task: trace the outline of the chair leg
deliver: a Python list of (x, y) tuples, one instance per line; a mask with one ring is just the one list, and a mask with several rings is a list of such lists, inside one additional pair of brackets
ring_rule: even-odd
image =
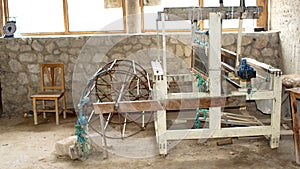
[(296, 98), (295, 94), (291, 92), (290, 94), (291, 104), (292, 112), (293, 128), (294, 143), (295, 151), (296, 160), (296, 164), (300, 165), (300, 146), (299, 133), (298, 120), (298, 116), (297, 107)]
[(55, 99), (55, 106), (56, 120), (56, 125), (59, 125), (59, 112), (58, 105), (59, 107), (58, 100), (59, 99)]
[(42, 106), (43, 114), (43, 118), (46, 119), (45, 106), (45, 102), (46, 101), (42, 100)]
[(34, 121), (34, 125), (37, 125), (38, 124), (37, 117), (37, 111), (36, 102), (36, 98), (32, 98), (33, 109)]
[(64, 93), (62, 100), (62, 102), (63, 106), (62, 104), (63, 108), (63, 118), (66, 119), (66, 97)]

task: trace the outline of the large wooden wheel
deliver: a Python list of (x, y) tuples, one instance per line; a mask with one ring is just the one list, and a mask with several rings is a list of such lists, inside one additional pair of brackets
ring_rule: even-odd
[[(92, 103), (99, 102), (115, 102), (115, 109), (118, 109), (118, 102), (122, 101), (126, 101), (147, 100), (151, 98), (151, 85), (148, 74), (143, 67), (132, 60), (115, 60), (108, 63), (101, 68), (90, 78), (82, 97), (83, 102), (85, 102), (83, 108), (82, 106), (84, 116), (88, 124), (88, 133), (94, 133), (102, 135), (100, 127), (100, 122), (99, 117), (95, 115), (92, 107)], [(143, 130), (152, 119), (152, 112), (135, 112), (133, 113), (121, 113), (116, 116), (112, 113), (105, 116), (106, 120), (105, 127), (106, 131), (106, 137), (111, 138), (124, 138), (132, 136)]]

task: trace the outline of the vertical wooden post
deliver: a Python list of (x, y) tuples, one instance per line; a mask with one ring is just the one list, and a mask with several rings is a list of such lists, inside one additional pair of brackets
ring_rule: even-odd
[(3, 31), (2, 27), (3, 29), (4, 23), (4, 10), (3, 6), (4, 8), (3, 4), (3, 0), (0, 0), (0, 29), (1, 27), (0, 36), (1, 38), (4, 34)]
[(131, 1), (126, 1), (127, 17), (127, 33), (139, 33), (141, 32), (141, 28), (140, 11), (140, 4), (139, 0), (129, 0)]
[(63, 7), (64, 21), (64, 30), (67, 35), (69, 32), (69, 24), (68, 11), (68, 7), (67, 0), (63, 0)]
[(125, 34), (127, 31), (127, 23), (126, 25), (127, 21), (127, 11), (126, 4), (126, 0), (122, 0), (122, 4), (123, 16), (123, 24)]
[(140, 20), (141, 18), (141, 32), (144, 33), (145, 32), (144, 23), (144, 16), (145, 18), (144, 9), (144, 1), (142, 0), (140, 0), (140, 9), (141, 15)]
[[(221, 94), (221, 38), (222, 34), (221, 17), (221, 13), (210, 13), (209, 24), (210, 33), (209, 38), (209, 63), (209, 73), (210, 83), (209, 88), (211, 97), (216, 96), (220, 96)], [(209, 128), (212, 132), (216, 130), (221, 128), (221, 108), (219, 107), (214, 107), (209, 109)], [(214, 133), (209, 133), (212, 134)]]
[(2, 100), (2, 91), (1, 82), (1, 78), (0, 81), (0, 118), (3, 113), (3, 109)]
[(293, 127), (294, 139), (294, 146), (295, 150), (296, 162), (299, 166), (300, 164), (300, 145), (299, 134), (298, 117), (297, 106), (296, 99), (299, 98), (299, 94), (297, 94), (292, 91), (290, 93), (291, 104), (292, 114)]
[[(199, 27), (201, 31), (202, 30), (204, 29), (204, 20), (200, 20), (200, 21), (199, 25), (200, 23)], [(204, 7), (204, 0), (199, 0), (199, 5), (200, 7)], [(200, 19), (201, 19), (201, 18), (200, 17)]]
[(273, 108), (271, 116), (271, 122), (272, 130), (270, 142), (270, 146), (271, 148), (275, 148), (279, 147), (280, 131), (280, 127), (281, 109), (281, 102), (282, 84), (282, 78), (281, 74), (274, 74), (273, 77), (274, 81), (273, 86), (274, 95), (273, 104)]
[(3, 0), (3, 7), (4, 11), (3, 9), (4, 15), (4, 22), (5, 24), (8, 20), (9, 16), (8, 1), (9, 0)]
[(258, 0), (257, 2), (257, 6), (263, 6), (263, 12), (260, 12), (259, 15), (259, 19), (257, 19), (257, 25), (258, 27), (262, 27), (266, 30), (268, 30), (268, 0)]

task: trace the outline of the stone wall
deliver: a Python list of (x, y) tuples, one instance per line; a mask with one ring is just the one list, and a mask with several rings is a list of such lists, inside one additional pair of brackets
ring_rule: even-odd
[(300, 20), (299, 16), (300, 14), (300, 1), (275, 0), (270, 2), (270, 19), (271, 21), (270, 26), (271, 30), (275, 30), (280, 31), (280, 38), (282, 51), (283, 61), (283, 69), (284, 73), (300, 73), (300, 35), (300, 28), (299, 30)]
[[(113, 36), (93, 36), (44, 38), (0, 39), (0, 75), (2, 86), (2, 100), (5, 114), (19, 114), (32, 109), (30, 95), (39, 91), (39, 64), (49, 62), (62, 62), (65, 66), (65, 72), (66, 88), (68, 108), (73, 108), (73, 100), (76, 105), (88, 79), (98, 68), (115, 59), (133, 59), (140, 64), (151, 74), (151, 69), (150, 62), (158, 58), (161, 54), (163, 50), (157, 48), (157, 41), (158, 39), (156, 35), (115, 35)], [(276, 67), (280, 67), (281, 57), (279, 47), (279, 36), (277, 32), (270, 32), (268, 33), (258, 33), (244, 34), (242, 54), (246, 57), (250, 57), (269, 64)], [(187, 73), (188, 71), (191, 53), (191, 38), (189, 34), (172, 35), (167, 36), (168, 73), (173, 74)], [(236, 51), (236, 34), (232, 33), (228, 33), (223, 36), (222, 44), (225, 48)]]

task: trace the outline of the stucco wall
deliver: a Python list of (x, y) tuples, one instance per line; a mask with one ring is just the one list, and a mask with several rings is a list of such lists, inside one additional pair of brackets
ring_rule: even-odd
[(280, 31), (280, 38), (282, 51), (283, 61), (283, 69), (284, 73), (300, 73), (300, 35), (300, 27), (299, 29), (300, 21), (299, 17), (300, 13), (300, 1), (277, 0), (272, 0), (270, 6), (270, 27), (272, 30), (276, 30)]

